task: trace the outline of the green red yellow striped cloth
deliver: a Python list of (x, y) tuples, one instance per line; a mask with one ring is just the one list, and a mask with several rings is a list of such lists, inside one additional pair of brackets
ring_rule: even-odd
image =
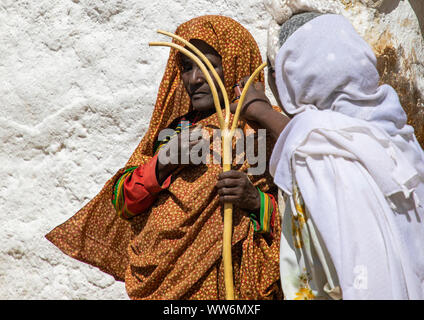
[[(273, 230), (276, 208), (276, 203), (274, 198), (271, 194), (264, 193), (258, 189), (261, 200), (260, 213), (258, 214), (250, 213), (250, 219), (253, 224), (255, 232), (262, 233), (269, 233)], [(137, 167), (132, 167), (124, 171), (126, 172), (119, 178), (114, 187), (112, 201), (114, 207), (119, 217), (126, 219), (131, 219), (138, 214), (130, 211), (125, 204), (124, 185), (125, 180), (132, 175), (132, 174)], [(165, 139), (156, 141), (154, 148), (154, 154), (156, 155), (162, 147), (168, 143), (172, 138), (183, 130), (191, 127), (196, 123), (186, 120), (187, 118), (183, 117), (174, 130), (175, 130), (172, 135), (168, 135)]]
[(262, 233), (271, 233), (274, 225), (276, 203), (274, 198), (271, 194), (264, 193), (258, 189), (259, 193), (260, 193), (261, 203), (259, 216), (256, 214), (251, 213), (250, 216), (251, 221), (254, 227), (255, 232)]
[(124, 219), (129, 219), (135, 216), (136, 216), (136, 214), (129, 211), (127, 207), (126, 207), (124, 195), (124, 183), (127, 177), (129, 177), (137, 167), (137, 166), (126, 169), (123, 174), (116, 183), (113, 190), (112, 201), (112, 203), (119, 217), (123, 218)]

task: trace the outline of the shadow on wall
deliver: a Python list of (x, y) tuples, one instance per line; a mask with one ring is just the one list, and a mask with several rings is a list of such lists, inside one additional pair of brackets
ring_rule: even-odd
[(378, 11), (381, 13), (388, 14), (392, 12), (392, 11), (396, 9), (400, 2), (400, 0), (385, 0), (383, 4), (378, 8)]

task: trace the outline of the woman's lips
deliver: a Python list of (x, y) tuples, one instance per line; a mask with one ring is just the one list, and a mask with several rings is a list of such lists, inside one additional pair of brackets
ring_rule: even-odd
[(207, 95), (209, 94), (206, 92), (197, 92), (193, 94), (192, 97), (194, 99), (198, 99), (202, 98)]

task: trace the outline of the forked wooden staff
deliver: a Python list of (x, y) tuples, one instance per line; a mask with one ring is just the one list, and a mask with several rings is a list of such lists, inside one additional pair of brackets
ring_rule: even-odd
[[(180, 41), (188, 48), (193, 51), (192, 52), (181, 46), (174, 43), (166, 42), (150, 42), (149, 46), (166, 46), (174, 48), (187, 56), (191, 59), (198, 65), (206, 79), (211, 89), (221, 131), (222, 143), (223, 172), (231, 170), (232, 158), (232, 138), (233, 138), (247, 90), (253, 81), (263, 68), (266, 67), (267, 63), (260, 65), (249, 78), (241, 94), (231, 126), (229, 125), (230, 117), (230, 106), (228, 96), (225, 87), (215, 69), (203, 53), (192, 44), (186, 40), (174, 34), (160, 30), (156, 31)], [(227, 300), (234, 300), (233, 268), (232, 267), (232, 217), (233, 207), (231, 203), (224, 203), (224, 221), (223, 244), (223, 250), (222, 254), (224, 267), (224, 280)], [(222, 92), (225, 106), (225, 119), (223, 115), (216, 87), (207, 69), (209, 69), (216, 80)]]

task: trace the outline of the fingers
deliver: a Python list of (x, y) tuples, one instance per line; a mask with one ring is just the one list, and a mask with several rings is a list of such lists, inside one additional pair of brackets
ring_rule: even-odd
[(216, 186), (220, 195), (224, 195), (228, 194), (230, 195), (239, 194), (239, 191), (244, 189), (246, 183), (244, 173), (233, 170), (229, 170), (231, 171), (224, 172), (219, 175), (218, 180)]
[(198, 145), (200, 146), (203, 144), (207, 143), (207, 141), (204, 137), (203, 132), (204, 134), (203, 129), (201, 125), (199, 125), (189, 129), (189, 137), (188, 146), (190, 151), (194, 146)]
[[(257, 101), (269, 101), (265, 94), (265, 85), (261, 82), (254, 82), (249, 87), (246, 93), (245, 99), (242, 108), (241, 106), (241, 111), (240, 116), (246, 120), (255, 121), (258, 115), (258, 111), (256, 111), (250, 108), (251, 104)], [(230, 113), (235, 114), (237, 110), (238, 102), (230, 104)], [(249, 78), (250, 77), (245, 77), (240, 80), (240, 84), (244, 89)]]
[(242, 197), (242, 189), (243, 191), (242, 183), (241, 179), (237, 178), (235, 179), (227, 178), (225, 179), (219, 180), (217, 184), (219, 199), (220, 202), (223, 203), (228, 202), (226, 203), (238, 204), (240, 201)]
[[(197, 125), (190, 128), (186, 127), (180, 133), (175, 133), (159, 152), (162, 158), (169, 162), (169, 161), (173, 164), (185, 165), (188, 164), (197, 164), (206, 163), (209, 149), (210, 141), (207, 140), (208, 132), (204, 129), (202, 125)], [(204, 138), (204, 133), (206, 133), (206, 138)]]
[(193, 148), (195, 146), (199, 144), (204, 143), (205, 140), (201, 139), (197, 140), (190, 141), (188, 147), (189, 145), (189, 150)]
[(191, 153), (194, 148), (199, 151), (204, 149), (205, 147), (208, 151), (209, 149), (209, 144), (207, 140), (203, 139), (198, 139), (200, 140), (190, 141), (188, 147), (188, 152)]
[(217, 185), (216, 183), (217, 191), (219, 198), (220, 203), (231, 203), (243, 209), (250, 210), (258, 210), (260, 207), (260, 197), (257, 188), (253, 185), (248, 177), (245, 173), (233, 170), (229, 170), (231, 171), (224, 172), (219, 175)]
[(190, 130), (189, 134), (190, 136), (190, 140), (199, 140), (203, 138), (203, 131), (202, 127), (198, 126)]
[[(194, 145), (200, 142), (203, 138), (203, 128), (200, 124), (195, 126), (187, 129), (183, 129), (178, 135), (179, 143), (182, 145), (187, 145), (187, 142), (189, 146)], [(185, 136), (185, 138), (182, 137)]]
[(218, 191), (221, 189), (225, 188), (229, 189), (228, 188), (238, 187), (242, 184), (241, 183), (240, 179), (222, 179), (224, 180), (219, 180), (216, 185), (217, 189), (218, 187)]
[(228, 178), (233, 179), (242, 178), (246, 175), (244, 173), (239, 171), (233, 170), (228, 170), (230, 171), (222, 172), (220, 173), (218, 177), (218, 181), (223, 180)]
[(190, 138), (191, 139), (202, 135), (202, 130), (203, 130), (201, 125), (197, 125), (192, 127), (182, 129), (182, 131), (177, 135), (180, 137), (184, 134), (188, 135)]
[(237, 186), (233, 186), (235, 187), (226, 187), (218, 188), (218, 194), (221, 196), (239, 196), (240, 194), (240, 188)]
[(219, 201), (222, 205), (222, 203), (227, 203), (238, 204), (239, 200), (240, 202), (240, 197), (235, 195), (226, 195), (224, 196), (219, 196)]

